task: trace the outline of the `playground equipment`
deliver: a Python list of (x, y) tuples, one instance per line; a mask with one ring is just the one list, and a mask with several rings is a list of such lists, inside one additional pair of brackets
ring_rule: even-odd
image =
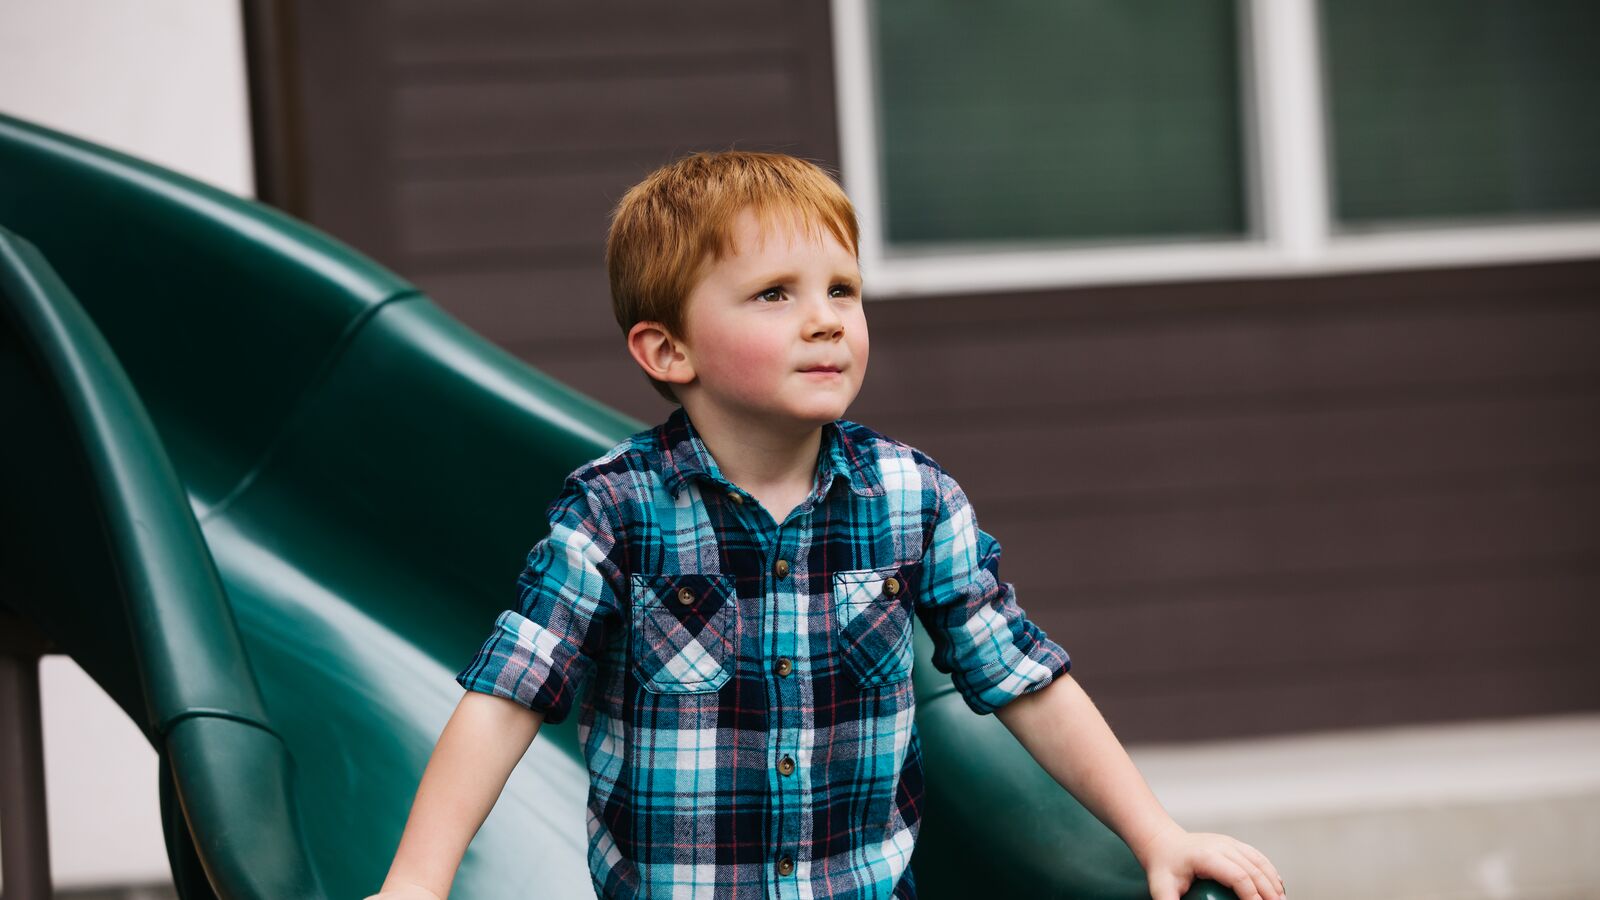
[[(37, 654), (68, 653), (141, 728), (160, 757), (162, 816), (175, 885), (183, 898), (360, 897), (381, 885), (426, 759), (461, 691), (453, 680), (507, 604), (527, 549), (543, 535), (543, 509), (569, 471), (644, 426), (547, 377), (463, 326), (402, 279), (298, 220), (116, 152), (0, 115), (0, 489), (0, 732), (0, 793), (8, 896), (44, 895), (42, 789), (37, 767)], [(1127, 900), (1147, 896), (1143, 874), (1127, 847), (1053, 782), (995, 718), (974, 715), (930, 662), (931, 645), (919, 629), (915, 678), (928, 785), (926, 814), (913, 865), (922, 897), (1064, 897)], [(462, 862), (455, 897), (591, 897), (583, 813), (588, 781), (571, 720), (543, 728)], [(1232, 899), (1222, 887), (1202, 881), (1186, 898)]]

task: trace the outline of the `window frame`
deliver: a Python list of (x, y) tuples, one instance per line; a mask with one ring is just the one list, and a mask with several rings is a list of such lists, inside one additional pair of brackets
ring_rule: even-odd
[(1028, 290), (1095, 285), (1310, 275), (1600, 257), (1600, 216), (1508, 223), (1400, 226), (1349, 233), (1337, 232), (1331, 219), (1317, 0), (1239, 0), (1241, 79), (1249, 231), (1240, 239), (1129, 243), (1046, 249), (994, 245), (992, 249), (920, 249), (897, 256), (885, 252), (868, 0), (831, 0), (841, 177), (860, 221), (860, 263), (872, 298)]

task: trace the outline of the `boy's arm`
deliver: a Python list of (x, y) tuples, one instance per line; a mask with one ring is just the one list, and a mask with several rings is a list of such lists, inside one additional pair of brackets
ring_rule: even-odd
[(511, 772), (525, 753), (543, 721), (543, 714), (509, 699), (470, 690), (462, 698), (442, 732), (422, 776), (399, 846), (378, 897), (447, 897), (463, 855), (504, 788)]
[(1153, 897), (1164, 900), (1191, 886), (1193, 876), (1211, 877), (1231, 887), (1242, 898), (1280, 898), (1283, 882), (1269, 860), (1254, 848), (1223, 835), (1185, 832), (1165, 811), (1089, 697), (1070, 674), (1064, 674), (1042, 688), (1022, 695), (994, 713), (1045, 770), (1091, 812), (1128, 844), (1149, 876)]

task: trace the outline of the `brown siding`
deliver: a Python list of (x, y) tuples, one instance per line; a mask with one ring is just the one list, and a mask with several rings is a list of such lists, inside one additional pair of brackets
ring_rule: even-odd
[(969, 488), (982, 525), (1005, 546), (1005, 569), (1030, 613), (1074, 653), (1077, 675), (1124, 739), (1166, 739), (1593, 709), (1600, 705), (1600, 665), (1588, 647), (1600, 617), (1600, 303), (1600, 263), (1584, 262), (1540, 266), (897, 300), (871, 306), (874, 352), (871, 377), (852, 415), (934, 453)]
[[(1595, 260), (1539, 265), (902, 299), (871, 303), (872, 373), (851, 416), (932, 453), (967, 486), (983, 526), (1005, 545), (1004, 571), (1032, 616), (1075, 655), (1075, 673), (1125, 740), (1181, 739), (1600, 708), (1600, 661), (1589, 645), (1600, 615), (1600, 251)], [(837, 164), (827, 4), (764, 2), (549, 5), (396, 1), (383, 6), (298, 4), (296, 29), (307, 159), (305, 216), (395, 266), (461, 319), (540, 368), (648, 422), (667, 412), (628, 360), (609, 310), (601, 254), (607, 212), (624, 189), (653, 166), (695, 148), (775, 148)]]

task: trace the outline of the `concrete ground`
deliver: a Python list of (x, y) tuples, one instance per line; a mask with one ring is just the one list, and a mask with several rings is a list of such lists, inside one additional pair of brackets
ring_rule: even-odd
[(1444, 900), (1572, 900), (1600, 898), (1600, 714), (1580, 715), (1311, 734), (1200, 745), (1132, 747), (1129, 752), (1167, 810), (1187, 829), (1228, 833), (1262, 850), (1280, 870), (1293, 900)]

